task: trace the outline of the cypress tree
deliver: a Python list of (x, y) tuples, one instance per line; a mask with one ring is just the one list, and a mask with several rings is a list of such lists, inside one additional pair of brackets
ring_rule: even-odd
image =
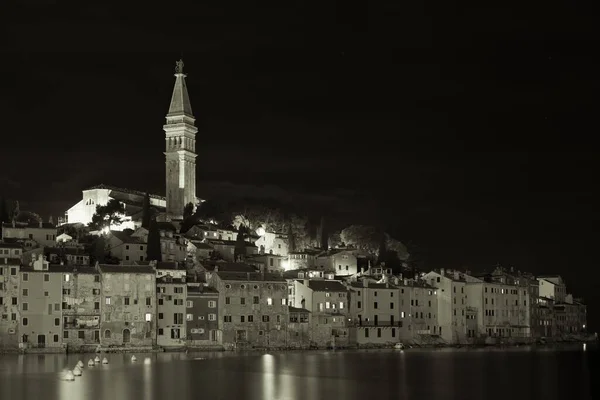
[(161, 251), (160, 234), (157, 223), (156, 218), (152, 218), (149, 225), (149, 230), (147, 242), (147, 261), (162, 261)]
[(246, 254), (246, 247), (245, 236), (247, 231), (245, 226), (240, 225), (237, 236), (234, 251), (234, 257), (236, 262), (241, 260)]
[(149, 195), (150, 194), (146, 193), (144, 198), (143, 205), (142, 223), (142, 227), (149, 229), (150, 225), (151, 217), (150, 200)]

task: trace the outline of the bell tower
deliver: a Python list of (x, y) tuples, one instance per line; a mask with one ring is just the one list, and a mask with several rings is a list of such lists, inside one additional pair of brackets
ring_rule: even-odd
[(165, 132), (166, 148), (165, 154), (166, 158), (166, 210), (168, 219), (182, 219), (184, 207), (189, 203), (197, 206), (196, 189), (196, 133), (195, 120), (192, 111), (183, 70), (184, 64), (180, 59), (176, 63), (175, 74), (176, 78), (169, 110), (166, 116), (166, 123), (163, 127)]

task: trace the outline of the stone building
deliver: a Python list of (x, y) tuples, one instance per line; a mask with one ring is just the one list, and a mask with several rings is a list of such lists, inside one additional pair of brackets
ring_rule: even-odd
[(102, 286), (101, 317), (101, 347), (120, 346), (143, 347), (149, 348), (156, 344), (156, 273), (154, 268), (149, 266), (109, 265), (99, 265)]
[(16, 246), (0, 243), (0, 344), (0, 349), (17, 349), (21, 340), (19, 335), (21, 322), (20, 301), (21, 296), (20, 273), (21, 259), (20, 261), (21, 250), (20, 246)]
[(446, 270), (442, 268), (440, 271), (432, 271), (424, 275), (423, 279), (436, 289), (438, 307), (436, 311), (437, 315), (438, 333), (445, 343), (452, 344), (457, 344), (466, 343), (476, 336), (477, 331), (473, 327), (467, 328), (467, 305), (465, 287), (467, 282), (456, 271), (450, 270)]
[(295, 349), (305, 349), (310, 347), (311, 343), (310, 319), (311, 315), (310, 311), (306, 309), (289, 306), (289, 321), (287, 325), (287, 343), (285, 347)]
[(67, 350), (75, 351), (94, 348), (100, 344), (101, 310), (101, 287), (100, 274), (97, 268), (86, 266), (74, 266), (70, 265), (56, 266), (49, 266), (56, 271), (62, 271), (62, 293), (63, 343), (67, 346)]
[(360, 281), (349, 283), (349, 328), (350, 342), (360, 345), (377, 344), (393, 344), (400, 341), (401, 337), (400, 331), (403, 327), (404, 321), (400, 319), (401, 303), (399, 287), (388, 282), (382, 283), (372, 282), (366, 277)]
[(8, 239), (27, 239), (35, 241), (40, 247), (50, 247), (56, 244), (57, 229), (55, 225), (51, 223), (45, 223), (40, 221), (39, 223), (19, 223), (14, 221), (11, 223), (2, 223), (2, 236), (3, 240)]
[(305, 279), (292, 281), (294, 296), (294, 303), (289, 305), (298, 308), (307, 309), (311, 314), (310, 326), (311, 336), (311, 342), (313, 346), (322, 347), (339, 346), (343, 347), (349, 345), (349, 332), (347, 324), (348, 314), (348, 290), (343, 284), (335, 280), (316, 279), (312, 280)]
[(58, 266), (52, 266), (41, 256), (36, 260), (34, 260), (31, 266), (21, 267), (21, 324), (19, 331), (24, 348), (62, 348), (62, 335), (63, 331), (62, 320), (62, 295), (63, 269)]
[(227, 349), (239, 348), (283, 348), (286, 344), (286, 325), (289, 317), (287, 303), (287, 287), (286, 282), (281, 276), (258, 272), (245, 272), (223, 271), (217, 269), (206, 273), (208, 285), (214, 288), (219, 292), (219, 329), (222, 333), (222, 343)]
[(52, 247), (44, 249), (44, 254), (47, 255), (48, 261), (52, 264), (62, 264), (84, 266), (90, 266), (90, 255), (86, 253), (84, 249), (79, 247)]
[(186, 326), (186, 307), (187, 293), (186, 276), (181, 276), (175, 277), (166, 274), (156, 279), (157, 285), (157, 345), (164, 347), (182, 347), (185, 345), (187, 329)]
[(358, 261), (357, 252), (352, 250), (338, 249), (333, 249), (322, 253), (317, 256), (315, 261), (315, 265), (327, 271), (335, 271), (335, 274), (341, 276), (347, 276), (356, 274), (358, 271)]
[(134, 236), (121, 231), (116, 231), (112, 230), (108, 236), (108, 251), (110, 255), (127, 264), (139, 261), (143, 261), (146, 259), (147, 251), (146, 239)]
[(219, 330), (219, 309), (218, 305), (219, 299), (219, 292), (214, 288), (206, 286), (202, 283), (190, 282), (187, 287), (186, 316), (187, 326), (187, 340), (188, 346), (195, 347), (208, 347), (219, 346), (221, 343), (221, 333)]

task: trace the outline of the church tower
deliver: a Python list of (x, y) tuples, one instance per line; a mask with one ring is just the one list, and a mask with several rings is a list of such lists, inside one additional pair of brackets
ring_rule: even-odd
[(169, 110), (166, 116), (166, 123), (163, 128), (166, 136), (166, 149), (165, 153), (166, 159), (166, 210), (168, 219), (182, 219), (184, 207), (189, 203), (197, 206), (196, 187), (196, 135), (197, 131), (185, 80), (186, 76), (183, 72), (183, 61), (179, 60), (176, 64), (175, 83)]

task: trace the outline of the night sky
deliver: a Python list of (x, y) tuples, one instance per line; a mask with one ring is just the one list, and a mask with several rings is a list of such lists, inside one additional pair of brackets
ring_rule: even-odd
[(170, 101), (175, 61), (183, 55), (192, 105), (198, 123), (198, 195), (206, 199), (222, 194), (276, 197), (310, 205), (316, 211), (335, 208), (342, 217), (352, 213), (355, 221), (381, 224), (402, 241), (415, 243), (430, 267), (468, 267), (477, 271), (500, 262), (515, 269), (562, 274), (573, 292), (587, 297), (592, 319), (598, 315), (597, 268), (595, 225), (599, 223), (596, 176), (599, 162), (592, 95), (598, 92), (599, 59), (592, 40), (592, 11), (574, 2), (556, 13), (529, 5), (485, 4), (478, 2), (365, 2), (360, 6), (339, 2), (271, 2), (257, 9), (252, 2), (147, 2), (137, 8), (127, 2), (84, 2), (66, 5), (53, 0), (0, 3), (2, 153), (1, 194), (44, 216), (58, 216), (81, 198), (81, 189), (102, 183), (164, 194), (164, 119)]

